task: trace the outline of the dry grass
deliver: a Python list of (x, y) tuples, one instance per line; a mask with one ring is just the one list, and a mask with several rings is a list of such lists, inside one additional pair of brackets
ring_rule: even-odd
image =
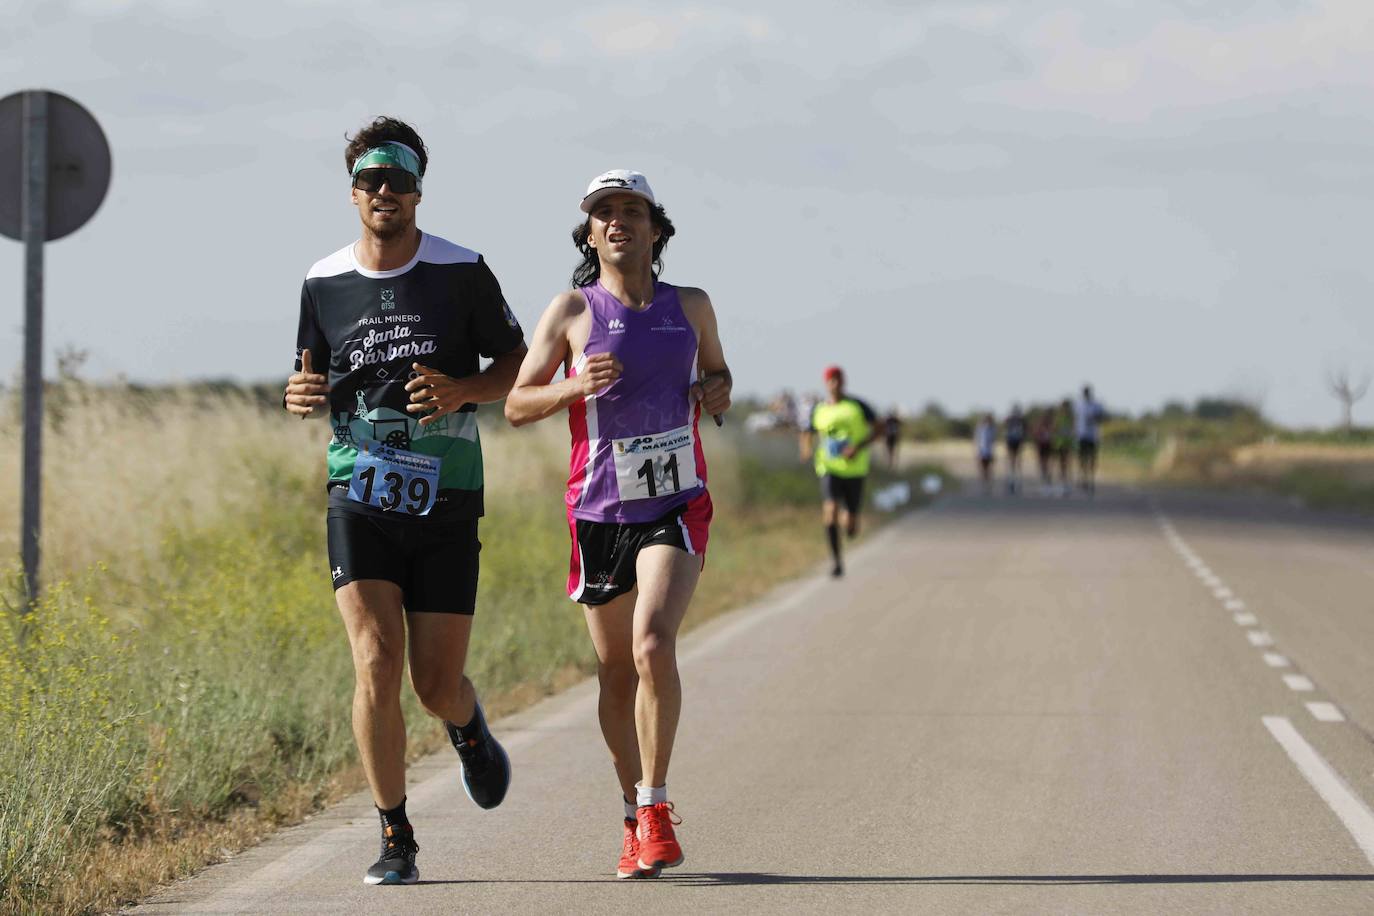
[[(229, 514), (241, 514), (270, 501), (288, 476), (298, 481), (320, 477), (325, 424), (264, 423), (262, 408), (244, 395), (195, 394), (181, 390), (138, 392), (71, 383), (63, 388), (44, 428), (43, 580), (69, 579), (103, 562), (117, 572), (159, 561), (168, 535), (202, 529)], [(0, 550), (10, 557), (18, 553), (20, 457), (20, 438), (7, 436), (0, 444), (0, 487), (10, 488), (10, 498), (0, 500)], [(9, 428), (17, 428), (18, 420), (10, 410)]]

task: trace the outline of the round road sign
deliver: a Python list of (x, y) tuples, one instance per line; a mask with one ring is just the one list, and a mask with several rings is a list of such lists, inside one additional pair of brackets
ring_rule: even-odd
[[(47, 91), (48, 165), (46, 241), (58, 240), (78, 229), (94, 215), (106, 195), (111, 175), (111, 157), (108, 143), (98, 122), (83, 106), (65, 95)], [(0, 233), (16, 240), (22, 240), (21, 188), (26, 173), (23, 158), (24, 137), (23, 92), (0, 98), (0, 177), (12, 187), (9, 193), (0, 192)]]

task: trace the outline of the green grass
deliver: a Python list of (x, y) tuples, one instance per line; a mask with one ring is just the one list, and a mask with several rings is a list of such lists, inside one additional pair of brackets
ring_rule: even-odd
[(1338, 467), (1314, 465), (1299, 465), (1288, 470), (1271, 482), (1270, 488), (1281, 494), (1297, 498), (1310, 508), (1329, 509), (1374, 514), (1374, 483), (1367, 478), (1361, 479)]

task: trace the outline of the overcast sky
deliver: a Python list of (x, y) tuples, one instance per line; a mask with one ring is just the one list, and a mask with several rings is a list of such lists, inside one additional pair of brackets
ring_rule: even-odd
[[(1374, 221), (1374, 8), (1367, 0), (981, 3), (755, 4), (511, 4), (501, 12), (462, 3), (206, 2), (199, 0), (21, 0), (0, 34), (0, 95), (41, 85), (84, 103), (104, 125), (113, 147), (114, 181), (104, 207), (84, 230), (48, 247), (47, 343), (89, 350), (88, 374), (159, 381), (202, 377), (285, 378), (294, 342), (300, 283), (310, 263), (357, 237), (342, 158), (343, 134), (382, 112), (416, 125), (432, 152), (419, 225), (485, 254), (528, 332), (551, 297), (567, 285), (575, 254), (568, 239), (587, 180), (608, 167), (643, 170), (680, 231), (667, 250), (665, 279), (710, 292), (739, 392), (816, 388), (825, 363), (847, 366), (852, 390), (882, 408), (937, 400), (956, 410), (1062, 397), (1088, 380), (1110, 406), (1135, 410), (1209, 394), (1245, 395), (1288, 424), (1332, 424), (1340, 414), (1323, 381), (1329, 369), (1374, 370), (1374, 260), (1366, 254)], [(0, 372), (10, 378), (21, 360), (21, 246), (0, 239), (0, 302), (10, 302)], [(1357, 422), (1374, 423), (1374, 397), (1356, 408)]]

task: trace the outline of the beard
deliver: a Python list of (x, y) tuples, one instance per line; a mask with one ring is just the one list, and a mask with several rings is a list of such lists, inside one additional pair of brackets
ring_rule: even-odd
[(393, 220), (384, 222), (379, 225), (373, 224), (368, 225), (369, 232), (380, 241), (389, 242), (403, 237), (413, 224), (413, 220)]

